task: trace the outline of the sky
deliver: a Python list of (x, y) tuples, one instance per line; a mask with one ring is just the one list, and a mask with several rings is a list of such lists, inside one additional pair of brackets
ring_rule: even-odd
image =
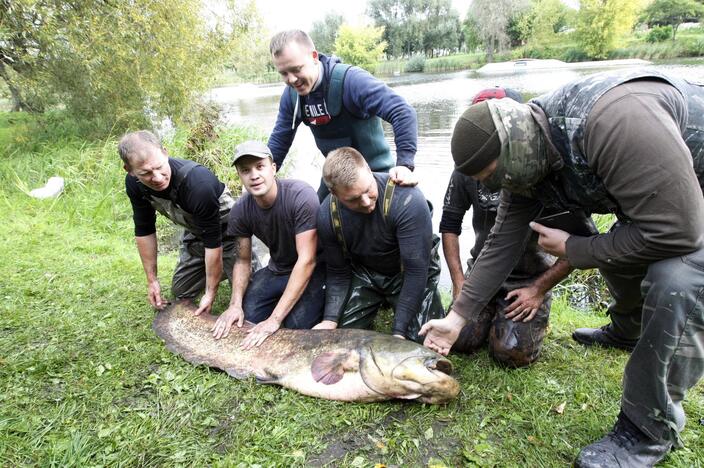
[[(255, 0), (258, 9), (271, 32), (294, 28), (309, 31), (314, 21), (321, 20), (327, 12), (341, 13), (348, 23), (358, 25), (371, 21), (364, 15), (367, 4), (366, 0), (296, 0), (292, 1), (280, 0)], [(452, 0), (453, 7), (463, 19), (471, 0)]]

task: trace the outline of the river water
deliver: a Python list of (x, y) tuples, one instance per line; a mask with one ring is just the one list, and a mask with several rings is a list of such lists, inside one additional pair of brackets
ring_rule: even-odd
[[(549, 91), (579, 77), (602, 71), (598, 69), (578, 70), (559, 69), (560, 70), (523, 72), (492, 77), (480, 76), (470, 71), (442, 74), (412, 74), (389, 78), (385, 81), (416, 109), (418, 117), (418, 146), (415, 163), (419, 186), (434, 206), (433, 223), (436, 233), (440, 218), (443, 197), (453, 166), (449, 145), (452, 129), (457, 119), (470, 103), (472, 97), (482, 89), (498, 85), (512, 88), (522, 93), (526, 99)], [(252, 127), (267, 135), (273, 127), (277, 115), (279, 99), (284, 89), (284, 84), (263, 86), (245, 85), (222, 87), (211, 90), (209, 98), (222, 105), (224, 118), (227, 125)], [(285, 176), (306, 180), (317, 189), (319, 183), (323, 157), (317, 149), (310, 131), (301, 124), (283, 169)], [(704, 82), (704, 59), (686, 63), (666, 63), (654, 65), (651, 68), (699, 82)], [(465, 216), (462, 235), (460, 239), (463, 255), (467, 255), (473, 242), (470, 212)], [(440, 285), (449, 289), (451, 283), (444, 264)], [(393, 151), (393, 135), (390, 125), (384, 122), (385, 133)]]

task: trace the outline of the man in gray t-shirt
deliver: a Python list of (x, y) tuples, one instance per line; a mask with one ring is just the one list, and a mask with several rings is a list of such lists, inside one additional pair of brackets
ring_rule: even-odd
[[(276, 168), (267, 145), (256, 141), (248, 141), (238, 146), (233, 162), (248, 193), (242, 196), (231, 210), (227, 234), (236, 237), (238, 255), (233, 272), (232, 296), (229, 307), (216, 321), (213, 330), (216, 339), (227, 336), (233, 323), (241, 328), (245, 319), (256, 324), (250, 331), (242, 346), (246, 349), (257, 346), (282, 326), (289, 328), (310, 328), (320, 321), (324, 304), (324, 269), (316, 267), (318, 197), (313, 188), (305, 182), (296, 180), (280, 180), (275, 177)], [(269, 248), (271, 257), (268, 265), (251, 275), (251, 238), (254, 234)]]

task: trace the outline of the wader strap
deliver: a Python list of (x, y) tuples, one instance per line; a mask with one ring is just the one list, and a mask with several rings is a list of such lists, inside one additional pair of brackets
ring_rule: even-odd
[[(346, 259), (350, 258), (346, 243), (344, 237), (342, 226), (342, 219), (339, 210), (339, 202), (336, 196), (330, 194), (330, 211), (333, 230), (338, 241), (343, 251), (343, 255)], [(383, 220), (386, 221), (390, 208), (395, 186), (394, 182), (389, 178), (384, 189), (382, 209)]]
[(383, 205), (382, 204), (383, 209), (382, 214), (383, 212), (383, 218), (385, 222), (391, 207), (391, 203), (395, 188), (395, 184), (390, 177), (388, 177), (384, 192)]
[(342, 226), (342, 221), (341, 216), (339, 212), (339, 202), (336, 196), (330, 194), (330, 210), (332, 225), (336, 238), (342, 249), (344, 258), (349, 259), (350, 258), (344, 238)]

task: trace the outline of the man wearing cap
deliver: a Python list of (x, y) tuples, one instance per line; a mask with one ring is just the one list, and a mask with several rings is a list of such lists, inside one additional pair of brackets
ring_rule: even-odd
[(162, 309), (167, 303), (162, 296), (157, 271), (156, 215), (157, 211), (185, 229), (181, 238), (179, 260), (173, 275), (172, 295), (179, 300), (193, 301), (198, 294), (204, 292), (195, 314), (210, 311), (223, 275), (223, 262), (225, 274), (229, 277), (234, 263), (234, 241), (224, 235), (227, 225), (227, 217), (234, 202), (229, 190), (210, 170), (194, 162), (170, 157), (158, 138), (150, 132), (144, 130), (125, 134), (119, 142), (118, 151), (127, 172), (125, 180), (126, 191), (132, 205), (136, 244), (147, 279), (148, 299), (151, 305), (157, 309)]
[[(538, 233), (532, 235), (519, 261), (497, 293), (478, 315), (470, 317), (452, 348), (454, 352), (472, 353), (488, 341), (490, 355), (498, 362), (511, 367), (521, 367), (531, 364), (539, 357), (548, 324), (551, 300), (550, 290), (570, 273), (570, 266), (565, 260), (554, 263), (554, 259), (537, 246)], [(499, 192), (489, 190), (480, 183), (454, 169), (445, 194), (442, 216), (439, 228), (442, 238), (443, 252), (451, 276), (453, 298), (457, 298), (465, 278), (460, 259), (459, 237), (462, 231), (462, 223), (465, 213), (472, 207), (472, 224), (475, 236), (475, 241), (468, 264), (467, 275), (485, 243), (494, 224), (499, 203)], [(522, 103), (522, 96), (515, 89), (495, 87), (480, 91), (472, 100), (472, 105), (488, 99), (500, 99), (506, 97)]]
[[(213, 334), (216, 339), (227, 336), (234, 322), (240, 328), (245, 320), (257, 324), (250, 330), (242, 346), (246, 349), (258, 346), (282, 326), (289, 328), (310, 328), (320, 321), (324, 303), (324, 269), (316, 264), (317, 233), (316, 223), (319, 204), (315, 190), (305, 182), (292, 179), (279, 179), (275, 176), (276, 167), (269, 149), (263, 142), (247, 141), (237, 147), (233, 162), (242, 183), (248, 192), (239, 199), (231, 211), (228, 226), (228, 234), (235, 237), (238, 255), (234, 266), (232, 294), (230, 304), (213, 326)], [(253, 235), (258, 237), (270, 250), (270, 264), (251, 275), (250, 262)]]
[[(624, 373), (621, 409), (612, 433), (581, 450), (575, 465), (583, 467), (610, 466), (651, 466), (661, 460), (678, 440), (686, 418), (681, 404), (687, 390), (696, 384), (704, 373), (704, 306), (701, 299), (704, 288), (704, 199), (702, 193), (704, 162), (704, 89), (677, 78), (649, 70), (596, 74), (568, 84), (525, 105), (506, 100), (487, 101), (470, 107), (455, 125), (451, 147), (457, 169), (490, 187), (503, 189), (493, 237), (478, 258), (453, 309), (445, 319), (425, 324), (426, 346), (446, 354), (467, 318), (479, 312), (499, 287), (520, 254), (531, 227), (540, 235), (539, 244), (548, 252), (566, 259), (574, 268), (599, 268), (615, 300), (609, 309), (612, 323), (599, 329), (579, 329), (574, 335), (581, 343), (617, 347), (634, 346)], [(583, 237), (530, 222), (546, 206), (592, 213), (615, 213), (619, 220), (609, 233)]]
[(372, 172), (361, 154), (353, 148), (343, 147), (331, 152), (323, 165), (323, 180), (331, 192), (321, 205), (318, 218), (318, 230), (325, 255), (327, 270), (326, 302), (323, 321), (314, 328), (367, 328), (371, 326), (378, 310), (384, 304), (389, 304), (394, 309), (393, 336), (418, 341), (419, 328), (430, 319), (444, 317), (444, 312), (437, 286), (440, 271), (438, 251), (439, 241), (432, 233), (430, 209), (422, 192), (416, 187), (395, 186), (389, 175)]
[[(311, 129), (317, 146), (325, 157), (334, 149), (346, 146), (354, 147), (363, 155), (372, 170), (376, 172), (388, 172), (394, 182), (404, 185), (413, 185), (417, 183), (412, 173), (417, 141), (417, 121), (415, 111), (403, 98), (363, 69), (341, 63), (339, 58), (318, 53), (311, 39), (305, 32), (297, 30), (279, 32), (271, 39), (270, 48), (274, 65), (287, 85), (281, 98), (277, 120), (268, 144), (272, 151), (275, 163), (281, 167), (293, 141), (298, 125), (302, 123)], [(389, 146), (384, 137), (381, 119), (391, 123), (395, 137), (396, 163), (392, 158)], [(327, 187), (321, 182), (318, 192), (321, 201), (327, 193)]]

